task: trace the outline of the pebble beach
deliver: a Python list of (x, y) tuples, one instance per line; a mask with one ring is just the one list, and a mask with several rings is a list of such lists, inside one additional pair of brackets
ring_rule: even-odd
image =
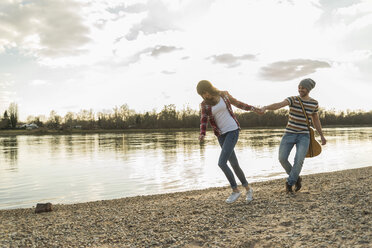
[(254, 201), (246, 203), (243, 195), (235, 203), (229, 204), (224, 202), (232, 190), (228, 187), (224, 187), (157, 195), (144, 196), (66, 205), (59, 204), (53, 205), (53, 212), (35, 214), (35, 208), (0, 210), (0, 247), (187, 247), (191, 248), (204, 247), (350, 247), (372, 247), (372, 204), (371, 199), (372, 167), (303, 176), (301, 191), (294, 194), (285, 194), (284, 179), (261, 182), (250, 184), (254, 191)]

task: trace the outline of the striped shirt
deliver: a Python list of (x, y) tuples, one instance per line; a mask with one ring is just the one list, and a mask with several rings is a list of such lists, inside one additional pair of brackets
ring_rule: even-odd
[[(293, 133), (309, 133), (307, 125), (306, 118), (302, 110), (302, 108), (300, 102), (298, 101), (296, 96), (292, 96), (285, 99), (289, 102), (290, 109), (289, 112), (289, 118), (288, 123), (286, 127), (286, 132)], [(306, 101), (302, 100), (303, 105), (307, 114), (310, 124), (311, 126), (311, 115), (318, 112), (318, 103), (315, 99), (311, 98), (307, 100)]]

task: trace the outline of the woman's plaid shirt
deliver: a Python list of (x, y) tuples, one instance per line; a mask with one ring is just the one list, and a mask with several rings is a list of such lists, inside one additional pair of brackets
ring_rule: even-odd
[[(214, 118), (212, 114), (212, 106), (207, 104), (206, 104), (204, 100), (201, 104), (200, 134), (205, 136), (207, 127), (208, 119), (213, 129), (214, 133), (216, 136), (220, 136), (221, 132), (219, 128), (218, 128)], [(238, 108), (248, 111), (250, 111), (254, 110), (254, 107), (252, 106), (239, 101), (234, 98), (226, 91), (221, 91), (220, 94), (226, 105), (229, 112), (233, 118), (236, 122), (240, 130), (240, 125), (235, 116), (232, 110), (231, 104)]]

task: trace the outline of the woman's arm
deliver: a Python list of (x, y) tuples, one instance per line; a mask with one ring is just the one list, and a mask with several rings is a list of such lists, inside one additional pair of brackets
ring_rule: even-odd
[(312, 114), (312, 118), (313, 124), (315, 128), (319, 134), (321, 138), (322, 144), (323, 145), (325, 145), (327, 141), (324, 136), (322, 130), (322, 128), (319, 116), (317, 112)]
[(233, 97), (227, 92), (227, 94), (231, 104), (238, 108), (242, 109), (243, 110), (249, 111), (253, 111), (259, 114), (261, 114), (261, 110), (251, 105), (244, 103), (240, 101), (239, 101)]

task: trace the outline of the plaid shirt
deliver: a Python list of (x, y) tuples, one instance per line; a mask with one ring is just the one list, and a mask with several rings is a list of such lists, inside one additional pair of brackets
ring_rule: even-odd
[[(206, 104), (204, 100), (201, 104), (200, 134), (205, 136), (207, 127), (208, 119), (209, 119), (211, 125), (216, 136), (220, 136), (221, 132), (216, 123), (212, 113), (212, 106), (207, 104)], [(227, 91), (222, 91), (221, 90), (220, 95), (224, 101), (230, 114), (236, 122), (240, 130), (240, 126), (232, 110), (231, 104), (238, 108), (248, 111), (250, 111), (254, 110), (254, 107), (250, 105), (241, 102), (232, 97)]]

